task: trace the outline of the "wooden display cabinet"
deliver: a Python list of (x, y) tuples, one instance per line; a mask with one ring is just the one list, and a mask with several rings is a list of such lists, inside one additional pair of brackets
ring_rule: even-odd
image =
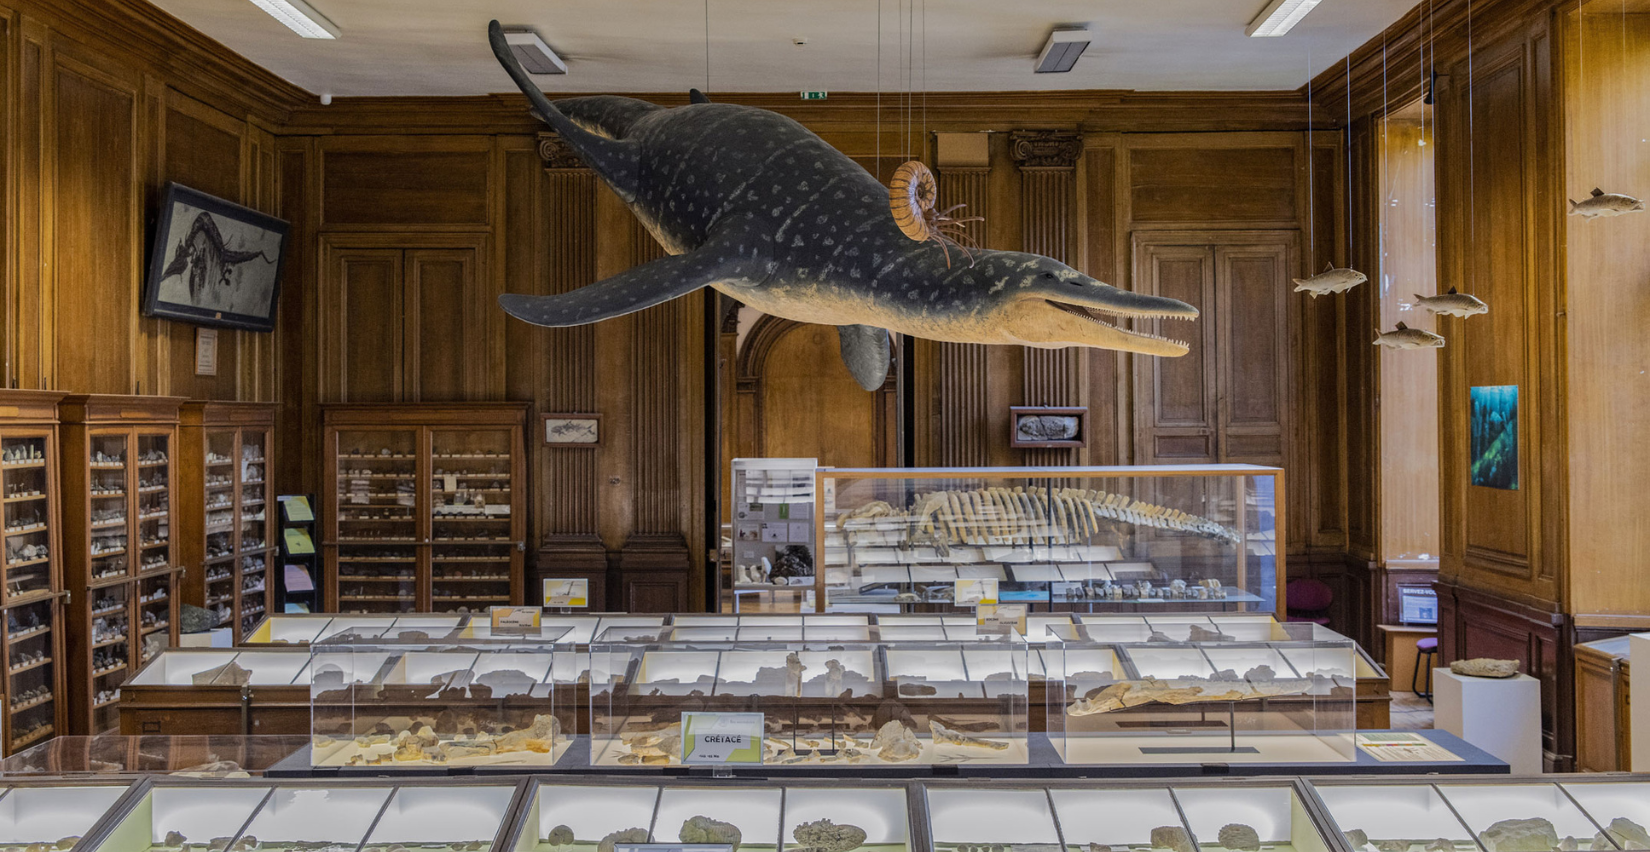
[(515, 403), (458, 403), (446, 404), (323, 405), (325, 481), (323, 485), (324, 606), (329, 611), (370, 613), (484, 611), (490, 606), (522, 603), (526, 482), (524, 445), (527, 405)]
[(237, 643), (267, 612), (270, 601), (269, 570), (276, 560), (275, 513), (266, 484), (275, 412), (274, 403), (192, 401), (181, 406), (178, 457), (178, 563), (185, 567), (181, 581), (183, 601), (213, 611), (218, 617), (217, 626), (230, 626)]
[(118, 690), (130, 672), (178, 639), (178, 605), (175, 585), (180, 567), (173, 533), (177, 507), (173, 492), (180, 398), (143, 396), (81, 395), (65, 397), (61, 404), (63, 490), (64, 572), (69, 628), (66, 635), (69, 687), (69, 726), (74, 733), (93, 734), (117, 727)]
[(63, 637), (61, 568), (62, 544), (58, 464), (58, 404), (65, 395), (59, 392), (0, 390), (0, 490), (3, 494), (4, 580), (0, 604), (6, 613), (0, 638), (0, 658), (6, 661), (4, 732), (0, 737), (6, 755), (17, 752), (64, 730), (66, 707), (63, 696)]

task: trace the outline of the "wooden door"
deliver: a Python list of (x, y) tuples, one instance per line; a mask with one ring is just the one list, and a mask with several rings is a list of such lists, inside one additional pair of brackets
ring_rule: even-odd
[(1290, 291), (1292, 243), (1213, 247), (1216, 288), (1216, 316), (1218, 323), (1213, 372), (1218, 374), (1218, 461), (1282, 465), (1288, 341), (1287, 306)]
[(1178, 358), (1136, 358), (1140, 403), (1137, 407), (1137, 455), (1143, 456), (1142, 463), (1213, 463), (1218, 452), (1215, 437), (1217, 422), (1217, 373), (1210, 361), (1216, 348), (1216, 328), (1206, 319), (1216, 313), (1216, 267), (1213, 249), (1205, 245), (1145, 245), (1136, 253), (1136, 288), (1142, 292), (1177, 299), (1198, 308), (1202, 317), (1189, 337), (1183, 337), (1191, 346), (1188, 354)]
[(329, 271), (332, 286), (322, 288), (331, 304), (322, 312), (326, 350), (323, 399), (361, 403), (402, 401), (402, 359), (404, 323), (402, 295), (403, 251), (396, 249), (343, 249), (333, 253)]
[(876, 418), (879, 395), (861, 390), (841, 361), (836, 327), (808, 324), (795, 326), (774, 343), (765, 360), (761, 384), (762, 456), (785, 458), (817, 458), (822, 466), (866, 467), (879, 465)]
[(479, 369), (487, 360), (480, 335), (471, 332), (475, 324), (469, 308), (479, 300), (476, 252), (472, 249), (413, 249), (403, 253), (404, 333), (404, 363), (408, 366), (403, 397), (409, 401), (460, 401), (484, 385)]

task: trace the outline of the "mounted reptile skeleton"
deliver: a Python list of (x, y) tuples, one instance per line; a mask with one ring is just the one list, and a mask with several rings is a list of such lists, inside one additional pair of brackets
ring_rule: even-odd
[(669, 109), (626, 97), (600, 96), (549, 101), (517, 63), (496, 20), (488, 27), (492, 50), (541, 118), (622, 199), (670, 255), (568, 293), (550, 296), (502, 295), (499, 302), (510, 315), (540, 326), (565, 327), (622, 316), (709, 286), (759, 311), (792, 320), (838, 326), (842, 358), (859, 385), (869, 390), (882, 385), (889, 371), (891, 331), (939, 341), (1053, 348), (1084, 346), (1163, 356), (1185, 355), (1189, 345), (1145, 329), (1124, 329), (1120, 321), (1193, 320), (1199, 312), (1184, 302), (1116, 289), (1047, 257), (1021, 252), (966, 250), (972, 263), (950, 263), (959, 221), (930, 216), (911, 236), (895, 219), (889, 192), (874, 176), (796, 122), (773, 112), (751, 107), (710, 103), (697, 91), (690, 105)]

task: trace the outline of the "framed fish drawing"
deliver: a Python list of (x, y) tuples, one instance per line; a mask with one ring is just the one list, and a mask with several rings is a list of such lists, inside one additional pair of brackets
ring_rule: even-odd
[(145, 315), (203, 325), (272, 332), (289, 229), (288, 222), (172, 182), (166, 187), (155, 231), (142, 309)]

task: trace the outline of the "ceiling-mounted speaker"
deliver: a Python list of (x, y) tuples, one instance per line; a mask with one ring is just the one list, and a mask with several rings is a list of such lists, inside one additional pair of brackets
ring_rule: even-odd
[(510, 50), (522, 67), (529, 73), (535, 75), (558, 75), (567, 73), (567, 67), (561, 58), (534, 32), (525, 28), (505, 28), (505, 38)]
[(1070, 71), (1091, 42), (1091, 33), (1086, 29), (1057, 29), (1052, 32), (1037, 58), (1035, 68), (1035, 73), (1062, 73)]

